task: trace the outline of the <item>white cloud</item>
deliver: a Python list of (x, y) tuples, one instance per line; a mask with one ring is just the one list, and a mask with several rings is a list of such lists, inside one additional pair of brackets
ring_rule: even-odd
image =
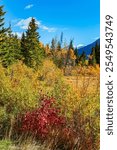
[(16, 19), (18, 18), (14, 19), (10, 22), (12, 22), (14, 24), (21, 20), (22, 19)]
[(50, 28), (44, 25), (42, 25), (39, 27), (43, 30), (45, 30), (49, 32), (54, 32), (58, 29), (54, 28)]
[(83, 44), (79, 44), (78, 43), (77, 48), (83, 47), (85, 45)]
[(24, 7), (26, 8), (23, 9), (29, 9), (33, 7), (35, 5), (32, 4), (30, 4)]
[(15, 26), (17, 26), (21, 28), (22, 29), (27, 29), (30, 21), (31, 21), (32, 17), (30, 17), (26, 19), (22, 19), (18, 22), (17, 23)]
[[(26, 19), (21, 19), (14, 25), (21, 28), (19, 29), (25, 29), (23, 30), (28, 29), (29, 22), (31, 21), (32, 17), (30, 17)], [(48, 27), (42, 24), (41, 21), (40, 21), (35, 18), (36, 22), (40, 29), (42, 29), (44, 31), (52, 32), (56, 32), (57, 28), (52, 27)]]

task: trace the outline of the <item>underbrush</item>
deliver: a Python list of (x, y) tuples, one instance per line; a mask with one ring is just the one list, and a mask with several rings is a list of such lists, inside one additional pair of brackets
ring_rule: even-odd
[(0, 150), (9, 150), (11, 145), (12, 145), (12, 142), (10, 140), (4, 139), (5, 140), (0, 140)]
[(94, 103), (97, 103), (97, 98), (99, 98), (98, 96), (94, 98), (92, 98), (92, 104), (89, 100), (91, 99), (86, 99), (81, 103), (78, 105), (80, 106), (78, 109), (74, 110), (71, 118), (66, 118), (61, 112), (61, 110), (54, 99), (47, 98), (42, 100), (42, 103), (40, 108), (31, 112), (27, 112), (26, 114), (19, 116), (18, 121), (16, 125), (18, 125), (18, 127), (15, 126), (15, 133), (17, 133), (18, 137), (22, 146), (24, 139), (28, 139), (30, 137), (34, 142), (35, 140), (36, 145), (44, 145), (45, 149), (56, 150), (56, 149), (65, 150), (80, 150), (78, 149), (85, 150), (92, 150), (99, 149), (99, 105), (97, 105), (93, 106)]
[(92, 94), (90, 93), (85, 95), (88, 85), (89, 84), (85, 84), (86, 80), (83, 80), (83, 86), (76, 87), (78, 91), (80, 91), (83, 96), (80, 96), (77, 91), (72, 88), (65, 80), (65, 78), (60, 69), (55, 66), (51, 60), (45, 60), (42, 65), (38, 70), (34, 70), (25, 66), (21, 61), (7, 68), (0, 67), (0, 139), (10, 139), (13, 143), (9, 143), (16, 148), (27, 150), (31, 149), (40, 150), (44, 149), (45, 150), (95, 150), (99, 149), (99, 89)]

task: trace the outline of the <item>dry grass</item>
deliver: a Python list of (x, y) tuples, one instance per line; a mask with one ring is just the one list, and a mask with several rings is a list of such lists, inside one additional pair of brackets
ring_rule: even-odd
[(65, 81), (71, 85), (73, 89), (77, 92), (78, 96), (81, 97), (88, 96), (90, 93), (91, 95), (96, 93), (99, 92), (99, 88), (100, 82), (99, 77), (83, 76), (76, 76), (78, 77), (74, 76), (67, 76), (66, 78), (65, 76)]
[(70, 76), (65, 76), (64, 78), (67, 83), (72, 86), (73, 90), (75, 90), (79, 97), (85, 97), (89, 95), (94, 95), (92, 94), (96, 95), (94, 94), (99, 93), (100, 89), (100, 70), (99, 66), (94, 67), (96, 68), (92, 67), (85, 68), (87, 67), (81, 68), (78, 67), (73, 70), (74, 73)]

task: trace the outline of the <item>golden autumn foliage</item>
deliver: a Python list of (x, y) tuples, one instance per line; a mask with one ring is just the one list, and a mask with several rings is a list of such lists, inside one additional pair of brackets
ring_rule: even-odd
[[(71, 75), (74, 76), (84, 75), (91, 76), (99, 76), (100, 74), (100, 68), (98, 64), (96, 65), (94, 66), (96, 67), (92, 66), (83, 66), (79, 65), (74, 67), (71, 72)], [(87, 62), (86, 61), (86, 63), (87, 63)]]
[(75, 56), (74, 51), (75, 50), (71, 49), (69, 51), (70, 58), (71, 60), (75, 60), (76, 58), (76, 54)]
[(6, 106), (6, 110), (10, 112), (8, 113), (17, 113), (22, 111), (26, 111), (26, 109), (30, 109), (35, 107), (37, 104), (38, 88), (38, 84), (37, 77), (32, 70), (27, 67), (21, 62), (18, 63), (13, 65), (7, 69), (5, 69), (1, 67), (0, 72), (0, 102), (5, 108)]
[[(92, 126), (92, 129), (95, 133), (95, 138), (98, 142), (99, 140), (99, 90), (91, 92), (92, 88), (91, 88), (89, 93), (86, 92), (88, 87), (93, 85), (90, 83), (95, 81), (91, 80), (90, 79), (89, 85), (87, 84), (87, 80), (85, 80), (85, 74), (89, 75), (89, 72), (92, 71), (92, 75), (94, 76), (98, 76), (99, 74), (99, 66), (86, 68), (79, 68), (76, 73), (79, 73), (80, 77), (80, 78), (76, 78), (78, 76), (73, 76), (75, 77), (75, 81), (78, 80), (79, 85), (78, 86), (75, 82), (75, 86), (76, 89), (73, 88), (73, 84), (69, 84), (69, 82), (63, 74), (61, 70), (57, 68), (53, 61), (49, 59), (44, 59), (43, 64), (39, 67), (37, 71), (34, 70), (28, 67), (21, 62), (19, 61), (18, 63), (14, 64), (6, 69), (1, 66), (0, 67), (0, 118), (0, 124), (3, 124), (5, 122), (10, 126), (9, 117), (12, 121), (12, 116), (25, 112), (27, 110), (31, 110), (37, 108), (38, 105), (39, 107), (39, 98), (43, 96), (45, 96), (54, 97), (58, 106), (61, 108), (61, 113), (67, 118), (72, 119), (73, 115), (74, 112), (78, 110), (82, 115), (81, 116), (84, 120), (88, 120), (92, 119), (89, 126), (89, 121), (84, 124), (85, 133), (87, 137), (89, 136)], [(81, 81), (81, 76), (83, 80)], [(71, 77), (68, 78), (72, 78), (72, 75)], [(79, 83), (82, 82), (82, 84)], [(6, 128), (6, 126), (3, 127)]]
[(51, 53), (49, 45), (47, 44), (45, 47), (45, 54), (48, 55), (46, 56), (51, 55)]

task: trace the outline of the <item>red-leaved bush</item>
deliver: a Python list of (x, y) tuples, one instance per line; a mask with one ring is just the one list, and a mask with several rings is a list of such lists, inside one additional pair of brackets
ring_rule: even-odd
[(32, 135), (33, 136), (40, 137), (38, 138), (43, 138), (47, 136), (51, 129), (52, 128), (57, 127), (57, 128), (62, 126), (65, 125), (65, 118), (61, 115), (60, 114), (60, 109), (56, 108), (55, 105), (55, 100), (52, 98), (44, 98), (42, 101), (41, 106), (42, 107), (38, 108), (35, 110), (31, 112), (27, 112), (26, 114), (20, 116), (18, 120), (18, 127), (20, 122), (20, 132), (23, 133), (28, 133)]
[[(99, 141), (98, 140), (98, 145), (96, 145), (97, 142), (95, 137), (95, 133), (93, 129), (93, 122), (91, 122), (91, 118), (87, 119), (83, 118), (83, 117), (79, 110), (75, 110), (71, 119), (70, 119), (63, 117), (58, 108), (56, 103), (54, 99), (52, 98), (43, 98), (39, 108), (36, 109), (28, 112), (23, 115), (21, 115), (17, 118), (17, 122), (15, 127), (16, 135), (17, 139), (18, 138), (22, 141), (31, 137), (31, 139), (35, 140), (40, 143), (43, 144), (43, 143), (52, 150), (58, 150), (62, 149), (67, 150), (73, 150), (77, 149), (84, 150), (94, 150), (99, 145)], [(86, 132), (86, 128), (89, 124), (92, 125), (90, 128), (89, 132)], [(18, 134), (19, 137), (17, 137)]]

